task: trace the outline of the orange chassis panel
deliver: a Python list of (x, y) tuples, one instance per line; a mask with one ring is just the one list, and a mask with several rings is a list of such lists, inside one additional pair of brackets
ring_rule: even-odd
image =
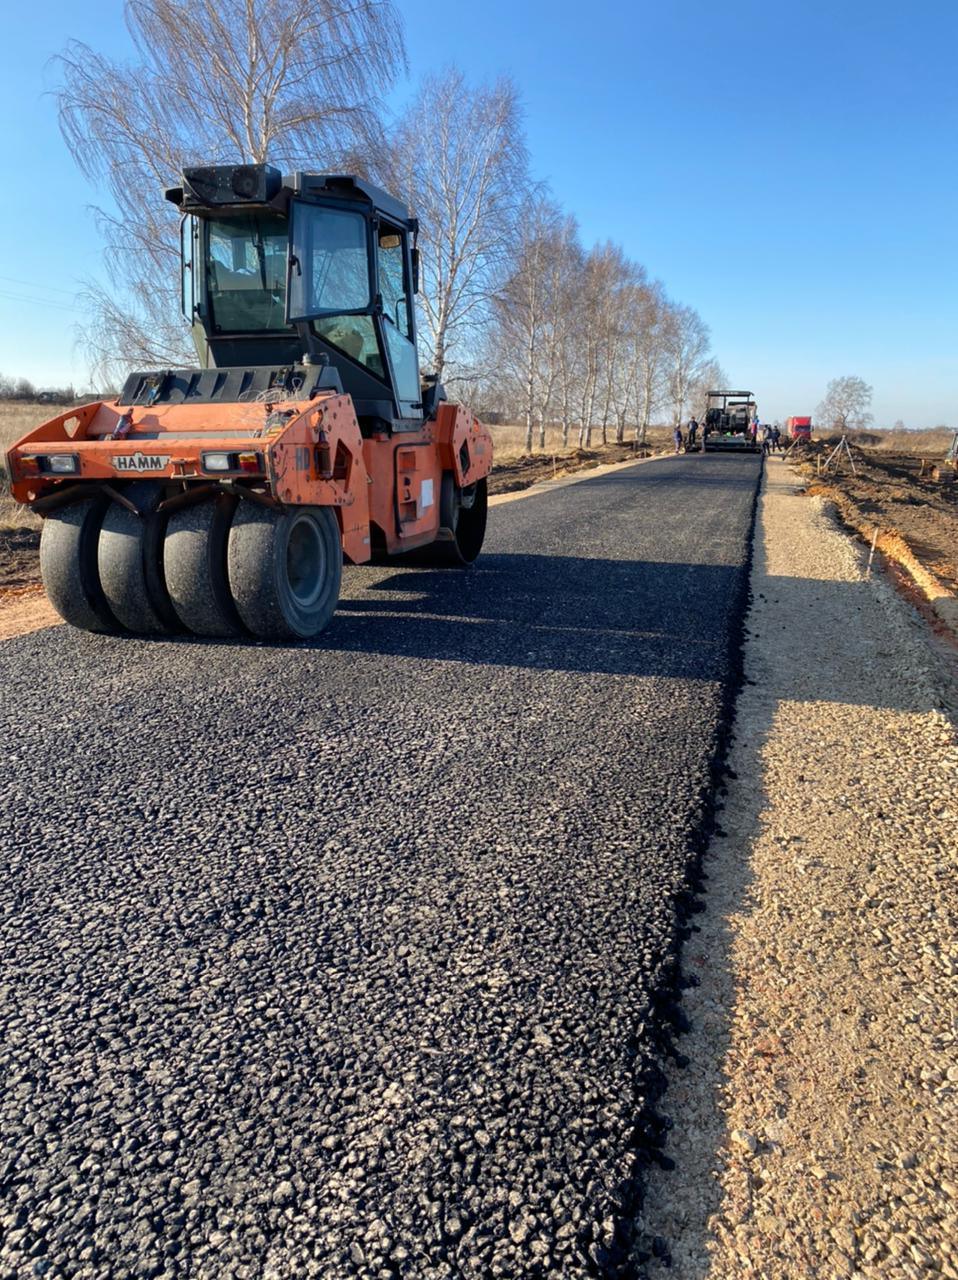
[[(488, 475), (492, 465), (492, 443), (488, 430), (463, 405), (442, 403), (435, 418), (416, 431), (362, 437), (350, 396), (328, 393), (306, 401), (287, 400), (121, 407), (114, 402), (97, 402), (69, 410), (45, 423), (20, 440), (7, 454), (13, 498), (27, 505), (88, 481), (110, 486), (136, 477), (204, 485), (219, 481), (240, 492), (247, 485), (285, 505), (333, 506), (337, 512), (345, 555), (352, 564), (371, 558), (371, 521), (381, 529), (390, 553), (431, 543), (439, 533), (442, 472), (452, 472), (457, 485), (465, 487)], [(208, 452), (256, 455), (255, 468), (223, 474), (204, 470), (201, 455)], [(37, 456), (75, 455), (80, 470), (67, 476), (41, 471)]]

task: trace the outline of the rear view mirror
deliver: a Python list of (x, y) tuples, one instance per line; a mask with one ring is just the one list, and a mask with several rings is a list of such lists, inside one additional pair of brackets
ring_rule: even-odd
[(412, 274), (412, 288), (414, 294), (418, 294), (420, 290), (420, 256), (418, 248), (414, 247), (411, 252)]

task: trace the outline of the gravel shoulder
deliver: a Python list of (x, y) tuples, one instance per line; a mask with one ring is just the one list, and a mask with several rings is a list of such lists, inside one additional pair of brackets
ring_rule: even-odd
[(862, 551), (829, 519), (821, 499), (802, 497), (787, 466), (768, 463), (755, 546), (745, 659), (747, 685), (738, 700), (724, 813), (704, 861), (707, 907), (683, 952), (683, 969), (697, 981), (682, 1003), (694, 1029), (679, 1042), (692, 1065), (674, 1074), (663, 1104), (675, 1121), (667, 1148), (679, 1169), (652, 1175), (639, 1227), (667, 1241), (678, 1280), (724, 1277), (958, 1276), (958, 898), (954, 671), (933, 647), (923, 624), (880, 574), (866, 578)]

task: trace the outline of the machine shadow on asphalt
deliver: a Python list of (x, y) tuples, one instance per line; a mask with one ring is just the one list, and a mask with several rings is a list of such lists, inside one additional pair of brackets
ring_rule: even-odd
[(631, 676), (651, 676), (714, 681), (724, 679), (730, 670), (726, 618), (741, 590), (743, 567), (534, 555), (484, 554), (480, 565), (466, 574), (411, 569), (393, 573), (365, 588), (361, 577), (346, 585), (340, 609), (327, 632), (307, 647), (311, 649), (354, 651), (490, 665)]

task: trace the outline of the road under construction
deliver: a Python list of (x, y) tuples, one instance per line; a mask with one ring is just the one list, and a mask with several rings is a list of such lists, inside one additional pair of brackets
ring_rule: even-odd
[(492, 508), (485, 554), (465, 575), (393, 564), (346, 569), (340, 608), (321, 638), (291, 646), (94, 634), (60, 625), (0, 645), (6, 771), (0, 813), (9, 830), (1, 889), (7, 978), (0, 995), (0, 1065), (6, 1085), (0, 1123), (11, 1157), (2, 1179), (9, 1274), (48, 1257), (62, 1275), (503, 1276), (626, 1274), (644, 1244), (631, 1238), (632, 1211), (663, 1134), (656, 1103), (676, 1024), (677, 947), (686, 928), (736, 681), (759, 460), (748, 455), (648, 462)]

